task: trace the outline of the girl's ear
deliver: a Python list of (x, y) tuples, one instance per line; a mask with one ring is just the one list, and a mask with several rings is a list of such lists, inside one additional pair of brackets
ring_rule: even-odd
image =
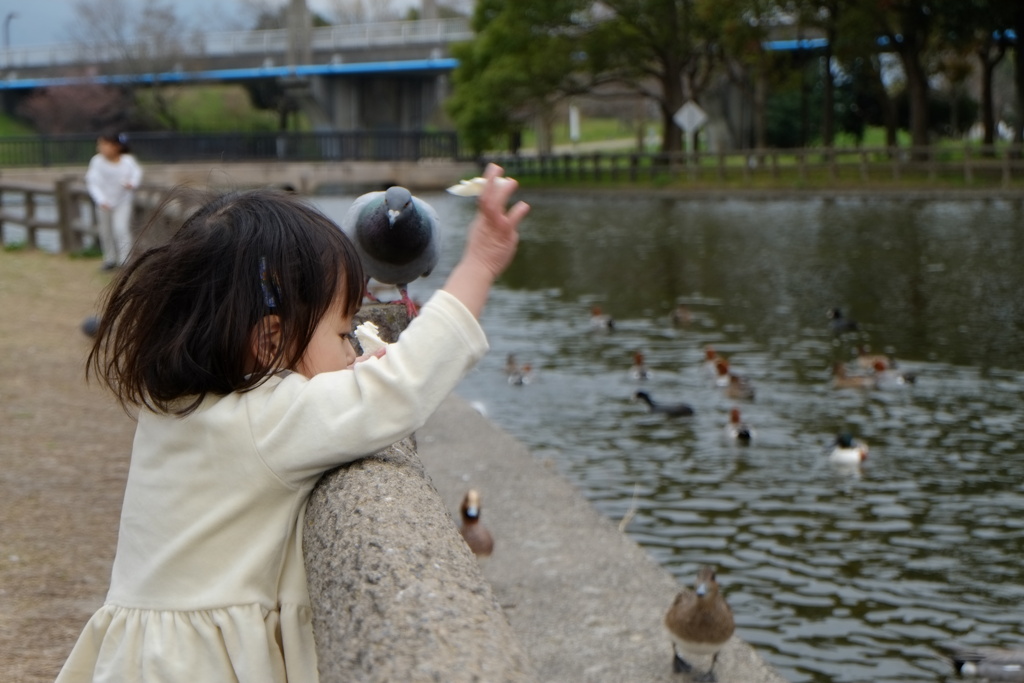
[(281, 323), (278, 315), (267, 315), (257, 322), (250, 334), (250, 354), (256, 364), (265, 367), (269, 366), (278, 355), (281, 349)]

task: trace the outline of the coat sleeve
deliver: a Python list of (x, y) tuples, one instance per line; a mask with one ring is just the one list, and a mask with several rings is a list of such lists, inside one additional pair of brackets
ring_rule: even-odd
[(97, 155), (91, 158), (85, 177), (85, 180), (88, 192), (90, 196), (97, 205), (109, 202), (103, 190), (101, 172), (98, 165), (99, 161)]
[(132, 188), (137, 188), (141, 183), (143, 175), (141, 167), (133, 156), (127, 155), (129, 162), (128, 182)]
[(438, 290), (383, 357), (360, 362), (352, 369), (319, 374), (310, 380), (294, 373), (281, 381), (260, 404), (249, 408), (256, 449), (268, 467), (284, 480), (296, 486), (336, 466), (376, 452), (405, 437), (421, 427), (472, 366), (487, 352), (487, 339), (475, 318), (455, 297)]

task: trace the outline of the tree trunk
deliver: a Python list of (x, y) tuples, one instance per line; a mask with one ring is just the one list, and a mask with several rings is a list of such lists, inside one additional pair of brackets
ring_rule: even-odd
[(682, 68), (672, 69), (666, 67), (662, 82), (664, 97), (661, 105), (663, 130), (662, 151), (666, 153), (676, 153), (682, 151), (683, 147), (682, 129), (675, 123), (673, 116), (684, 103), (684, 95), (681, 80)]
[(891, 149), (896, 147), (898, 143), (897, 133), (898, 129), (897, 115), (895, 102), (889, 95), (882, 77), (882, 70), (876, 56), (872, 61), (875, 78), (874, 88), (881, 103), (883, 122), (886, 133), (886, 146)]
[(666, 104), (661, 107), (662, 113), (663, 138), (662, 141), (662, 152), (667, 153), (682, 152), (683, 143), (682, 130), (674, 121), (673, 116), (678, 107), (674, 109), (670, 110), (668, 105)]
[(767, 80), (763, 69), (758, 69), (755, 79), (753, 91), (754, 133), (755, 131), (755, 147), (759, 149), (763, 149), (767, 147), (767, 115), (766, 109), (767, 91)]
[(994, 156), (995, 131), (996, 123), (995, 118), (993, 96), (993, 76), (995, 68), (1006, 52), (999, 50), (995, 58), (991, 58), (987, 47), (978, 50), (978, 55), (982, 66), (981, 73), (981, 119), (983, 127), (983, 144), (986, 148), (983, 153), (988, 156)]
[(537, 118), (537, 153), (542, 156), (550, 155), (554, 152), (553, 135), (553, 114), (548, 108), (538, 113)]
[(828, 44), (824, 57), (824, 68), (823, 81), (824, 85), (823, 96), (822, 131), (823, 145), (827, 148), (833, 147), (835, 134), (834, 78), (831, 69), (832, 52), (831, 47), (835, 40), (834, 31), (829, 31)]
[(924, 154), (923, 149), (929, 145), (929, 86), (926, 72), (917, 52), (910, 46), (900, 51), (901, 57), (907, 79), (907, 86), (909, 97), (911, 142), (915, 150), (915, 157)]
[[(1018, 46), (1014, 51), (1014, 77), (1016, 89), (1017, 112), (1024, 112), (1024, 49), (1021, 49), (1020, 37), (1024, 35), (1024, 4), (1016, 3), (1012, 19), (1012, 27), (1018, 38)], [(1024, 117), (1017, 115), (1014, 127), (1014, 143), (1019, 147), (1024, 137)]]

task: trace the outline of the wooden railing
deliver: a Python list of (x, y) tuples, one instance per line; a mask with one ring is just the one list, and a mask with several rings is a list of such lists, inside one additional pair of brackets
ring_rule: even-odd
[(808, 188), (875, 187), (894, 182), (939, 187), (949, 186), (1010, 188), (1016, 181), (1024, 186), (1024, 161), (1019, 148), (965, 146), (961, 147), (815, 149), (763, 149), (727, 152), (649, 153), (610, 152), (546, 155), (499, 155), (486, 158), (503, 166), (509, 175), (524, 179), (536, 178), (560, 181), (647, 183), (668, 181), (720, 187), (749, 186)]
[(24, 247), (35, 248), (39, 246), (39, 234), (41, 230), (56, 230), (59, 235), (61, 251), (82, 247), (88, 234), (96, 234), (96, 217), (91, 200), (83, 184), (68, 178), (59, 180), (56, 184), (0, 181), (0, 228), (7, 224), (21, 226), (25, 231)]
[[(0, 181), (0, 237), (6, 224), (20, 226), (25, 232), (25, 240), (16, 240), (23, 247), (33, 249), (40, 247), (40, 231), (45, 230), (55, 231), (59, 242), (56, 251), (67, 252), (80, 250), (91, 244), (98, 244), (98, 226), (96, 208), (80, 176), (69, 176), (58, 180), (53, 184), (28, 182)], [(135, 221), (155, 206), (165, 195), (167, 189), (144, 186), (135, 193)]]

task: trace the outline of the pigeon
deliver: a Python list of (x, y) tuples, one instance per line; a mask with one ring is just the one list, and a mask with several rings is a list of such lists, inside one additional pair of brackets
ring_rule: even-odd
[(480, 521), (481, 506), (479, 493), (474, 489), (470, 489), (465, 495), (461, 505), (461, 522), (460, 533), (474, 554), (480, 558), (488, 558), (493, 551), (494, 543), (491, 533)]
[(367, 278), (397, 286), (410, 319), (418, 314), (418, 308), (409, 296), (407, 289), (410, 282), (430, 274), (439, 261), (440, 223), (436, 212), (429, 204), (413, 196), (407, 188), (392, 185), (388, 190), (366, 193), (356, 199), (343, 218), (341, 228), (352, 239), (360, 258)]
[(713, 670), (720, 650), (731, 637), (735, 629), (734, 618), (731, 609), (719, 591), (714, 566), (702, 565), (698, 571), (694, 589), (685, 589), (679, 592), (664, 618), (664, 624), (671, 637), (674, 653), (673, 668), (676, 673), (690, 673), (694, 666), (682, 656), (690, 658), (712, 656), (711, 664), (708, 670), (694, 680), (715, 681)]
[(636, 391), (633, 396), (634, 400), (641, 400), (647, 404), (651, 413), (658, 413), (673, 417), (690, 416), (694, 415), (694, 409), (689, 405), (684, 403), (674, 404), (664, 404), (655, 402), (646, 391)]
[(91, 338), (95, 337), (98, 332), (100, 324), (100, 320), (99, 316), (93, 315), (84, 319), (80, 327), (81, 331), (87, 336)]

